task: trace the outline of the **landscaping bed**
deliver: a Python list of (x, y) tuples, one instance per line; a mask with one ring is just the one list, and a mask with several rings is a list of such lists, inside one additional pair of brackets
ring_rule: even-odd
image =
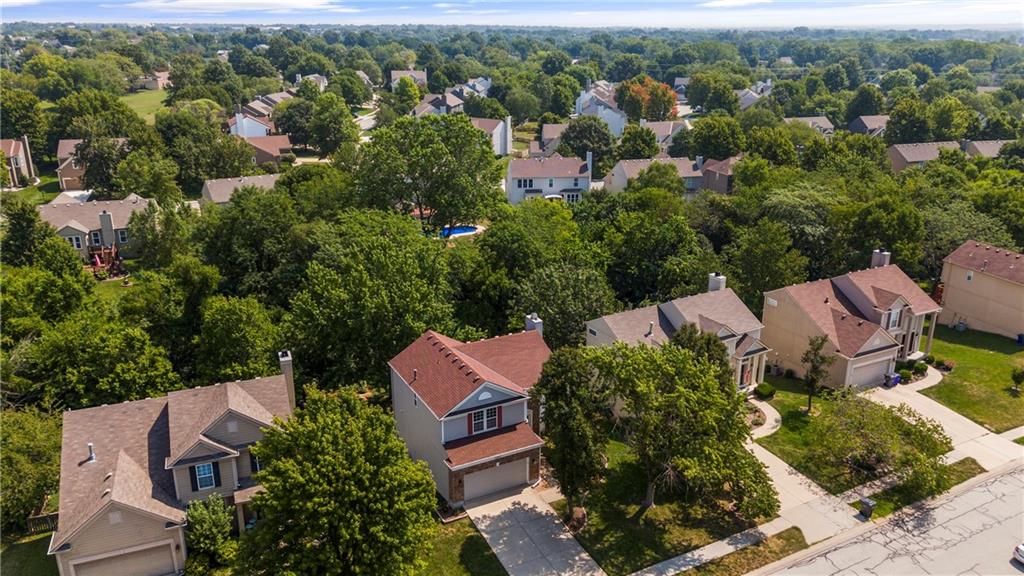
[[(884, 517), (905, 506), (935, 495), (935, 493), (927, 494), (923, 496), (909, 493), (903, 485), (897, 485), (868, 496), (877, 503), (872, 517)], [(950, 488), (986, 471), (974, 458), (965, 458), (946, 466), (949, 474)], [(850, 506), (856, 509), (860, 508), (859, 502), (850, 502)]]
[(499, 576), (507, 573), (483, 537), (469, 518), (465, 518), (447, 524), (437, 523), (436, 530), (425, 559), (426, 564), (419, 573), (425, 576)]
[(799, 527), (791, 527), (756, 544), (729, 554), (689, 570), (685, 574), (693, 576), (740, 576), (788, 556), (808, 547), (808, 545)]
[(942, 382), (920, 392), (994, 432), (998, 433), (1024, 425), (1024, 395), (1016, 395), (1012, 390), (1011, 372), (1014, 366), (1024, 366), (1024, 349), (1009, 338), (975, 331), (958, 332), (943, 325), (937, 325), (932, 348), (932, 355), (937, 359), (953, 360), (956, 368), (945, 375)]

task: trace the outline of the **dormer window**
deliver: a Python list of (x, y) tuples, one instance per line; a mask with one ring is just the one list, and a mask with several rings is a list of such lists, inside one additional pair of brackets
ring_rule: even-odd
[(472, 413), (472, 428), (474, 434), (483, 432), (497, 428), (498, 424), (498, 420), (497, 416), (498, 410), (496, 406), (482, 410), (476, 411)]
[(900, 324), (902, 308), (898, 308), (890, 311), (889, 314), (888, 329), (891, 330), (898, 328)]

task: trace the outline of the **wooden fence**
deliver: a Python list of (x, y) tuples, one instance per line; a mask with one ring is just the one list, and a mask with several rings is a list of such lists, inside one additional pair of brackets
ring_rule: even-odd
[(27, 529), (30, 534), (36, 534), (56, 530), (58, 523), (58, 513), (45, 514), (47, 515), (31, 516), (27, 518)]

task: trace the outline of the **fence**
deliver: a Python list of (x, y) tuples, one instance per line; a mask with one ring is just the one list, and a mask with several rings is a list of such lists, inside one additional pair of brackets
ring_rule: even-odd
[(56, 530), (58, 523), (58, 513), (45, 514), (47, 515), (31, 516), (27, 518), (27, 529), (30, 534), (36, 534)]

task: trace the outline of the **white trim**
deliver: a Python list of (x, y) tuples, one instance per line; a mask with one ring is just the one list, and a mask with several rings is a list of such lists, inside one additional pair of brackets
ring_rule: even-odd
[[(115, 505), (119, 506), (131, 511), (151, 518), (157, 521), (179, 523), (185, 521), (165, 516), (117, 501), (110, 501), (108, 500), (88, 518), (60, 541), (60, 547), (70, 541), (84, 529), (93, 523), (101, 514), (105, 510), (109, 507)], [(62, 553), (52, 548), (53, 544), (51, 536), (51, 547), (48, 551), (48, 554), (57, 554)], [(54, 531), (54, 537), (59, 531)], [(182, 518), (184, 518), (184, 511), (182, 511)]]
[(452, 471), (456, 471), (470, 467), (480, 463), (502, 458), (506, 456), (513, 455), (521, 452), (525, 452), (543, 446), (543, 442), (537, 442), (539, 443), (522, 448), (482, 458), (468, 463), (453, 467), (445, 460), (446, 466)]
[[(237, 465), (237, 458), (233, 458), (231, 461), (234, 475), (235, 491), (240, 487), (239, 481)], [(250, 477), (252, 473), (250, 470)]]
[(174, 539), (172, 538), (153, 543), (143, 544), (127, 548), (118, 549), (113, 551), (80, 558), (70, 561), (69, 566), (71, 569), (72, 576), (77, 576), (77, 571), (76, 566), (85, 563), (128, 554), (149, 549), (156, 548), (166, 545), (170, 549), (173, 567), (176, 571), (179, 570), (179, 562), (174, 547)]
[[(177, 464), (179, 461), (200, 444), (206, 444), (207, 446), (228, 451), (228, 455), (218, 458), (211, 458), (207, 461), (219, 461), (231, 457), (238, 457), (238, 452), (234, 449), (223, 445), (205, 436), (200, 436), (198, 440), (191, 446), (183, 452), (182, 456), (164, 467), (167, 469), (174, 469), (193, 465), (191, 464)], [(195, 458), (202, 458), (205, 456), (198, 456)]]
[[(195, 471), (194, 476), (196, 482), (197, 490), (195, 491), (201, 491), (216, 488), (216, 479), (212, 462), (201, 462), (194, 465), (193, 467)], [(209, 473), (200, 474), (199, 468), (202, 466), (209, 466)], [(210, 482), (210, 486), (203, 486), (201, 478), (209, 478)]]
[[(527, 394), (513, 390), (495, 383), (485, 380), (479, 387), (469, 394), (461, 401), (444, 415), (440, 420), (444, 420), (452, 417), (451, 414), (457, 411), (470, 400), (475, 398), (481, 390), (486, 386), (491, 386), (501, 391), (507, 392), (518, 398), (528, 398)], [(454, 417), (459, 417), (465, 414), (458, 414)]]

